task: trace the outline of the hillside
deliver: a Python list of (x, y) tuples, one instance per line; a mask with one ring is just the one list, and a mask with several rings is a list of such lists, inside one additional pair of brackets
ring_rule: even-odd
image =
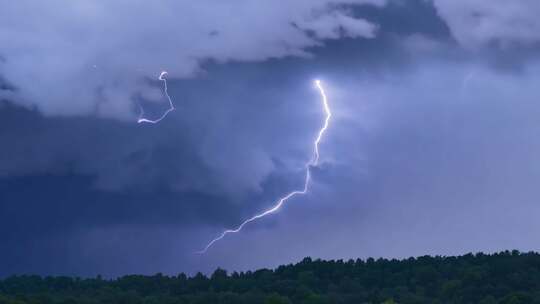
[(434, 257), (426, 256), (401, 260), (374, 259), (341, 261), (325, 261), (306, 258), (300, 263), (282, 266), (274, 270), (263, 269), (252, 272), (231, 273), (218, 269), (209, 277), (199, 274), (189, 278), (183, 274), (172, 276), (157, 274), (153, 276), (125, 276), (109, 281), (100, 277), (88, 279), (65, 277), (15, 276), (0, 280), (0, 303), (135, 303), (232, 303), (262, 303), (267, 304), (290, 303), (485, 303), (540, 303), (540, 255), (536, 253), (504, 252), (495, 254), (469, 254), (457, 257)]

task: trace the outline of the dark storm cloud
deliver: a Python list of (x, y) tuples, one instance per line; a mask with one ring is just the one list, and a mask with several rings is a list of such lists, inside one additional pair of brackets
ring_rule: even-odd
[[(293, 48), (311, 53), (311, 58), (279, 58), (256, 63), (237, 62), (279, 57), (281, 51), (259, 54), (260, 46), (249, 44), (245, 54), (229, 44), (244, 39), (226, 38), (227, 31), (218, 30), (211, 38), (226, 43), (215, 47), (229, 55), (212, 57), (197, 62), (198, 71), (194, 79), (169, 79), (170, 92), (178, 109), (159, 125), (138, 125), (134, 122), (97, 118), (93, 115), (45, 116), (39, 100), (37, 109), (16, 107), (12, 102), (0, 105), (0, 222), (2, 250), (0, 275), (23, 272), (115, 275), (131, 272), (167, 272), (209, 270), (217, 266), (240, 269), (286, 263), (309, 254), (320, 257), (395, 256), (430, 253), (456, 253), (512, 247), (532, 249), (526, 232), (539, 228), (532, 221), (534, 198), (539, 197), (533, 182), (538, 179), (535, 161), (540, 145), (536, 137), (540, 111), (535, 102), (540, 67), (533, 42), (504, 48), (476, 35), (474, 41), (449, 21), (462, 13), (429, 1), (391, 1), (385, 6), (335, 6), (340, 14), (329, 19), (324, 13), (317, 23), (303, 24), (306, 37), (338, 34), (324, 30), (348, 21), (339, 16), (353, 16), (377, 26), (375, 38), (322, 39)], [(232, 236), (204, 256), (192, 255), (224, 227), (231, 227), (270, 204), (282, 194), (301, 185), (304, 163), (309, 159), (313, 135), (320, 126), (322, 116), (319, 97), (310, 80), (322, 77), (331, 99), (334, 119), (321, 147), (322, 165), (314, 171), (313, 192), (295, 200), (276, 216), (251, 226), (243, 234)], [(129, 114), (133, 101), (142, 102), (150, 114), (160, 114), (160, 96), (161, 83), (146, 79), (125, 85), (120, 74), (113, 73), (122, 97), (132, 87), (145, 87), (136, 100), (129, 100)], [(190, 66), (170, 54), (177, 48), (169, 48), (159, 56), (179, 72)], [(526, 36), (496, 29), (487, 36), (514, 40)], [(65, 112), (53, 106), (49, 114), (96, 113), (84, 111)], [(312, 7), (311, 1), (300, 1), (297, 8), (301, 12)], [(51, 78), (59, 90), (71, 82)], [(489, 20), (498, 20), (500, 14), (490, 10)], [(154, 56), (142, 56), (153, 69)], [(52, 96), (78, 96), (69, 90)], [(119, 67), (135, 68), (129, 59)], [(170, 32), (155, 37), (166, 40)]]

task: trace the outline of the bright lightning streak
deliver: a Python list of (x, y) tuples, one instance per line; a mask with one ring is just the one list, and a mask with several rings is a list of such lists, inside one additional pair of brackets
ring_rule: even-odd
[(163, 120), (169, 113), (175, 110), (175, 108), (171, 98), (168, 93), (168, 88), (167, 81), (164, 77), (168, 75), (168, 72), (164, 71), (162, 71), (159, 76), (158, 79), (164, 83), (164, 92), (169, 102), (169, 109), (166, 110), (162, 115), (162, 116), (155, 120), (151, 120), (149, 119), (143, 118), (144, 114), (144, 110), (141, 106), (141, 112), (139, 118), (137, 122), (140, 123), (147, 123), (156, 124)]
[(311, 179), (311, 168), (318, 165), (320, 156), (319, 151), (319, 145), (329, 125), (332, 114), (330, 109), (325, 91), (320, 80), (315, 80), (315, 84), (321, 95), (326, 116), (323, 127), (319, 131), (314, 143), (314, 147), (313, 156), (310, 161), (306, 165), (306, 172), (304, 186), (302, 190), (293, 191), (278, 200), (274, 206), (244, 221), (235, 229), (226, 230), (217, 237), (208, 243), (205, 248), (197, 253), (202, 254), (206, 253), (215, 243), (223, 239), (226, 235), (239, 232), (248, 224), (254, 221), (276, 212), (290, 199), (298, 195), (302, 195), (307, 193)]

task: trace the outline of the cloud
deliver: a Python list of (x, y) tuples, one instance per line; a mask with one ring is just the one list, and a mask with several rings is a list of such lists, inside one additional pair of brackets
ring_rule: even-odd
[(348, 16), (342, 12), (337, 12), (333, 14), (326, 14), (318, 17), (300, 21), (296, 23), (300, 29), (306, 30), (312, 32), (314, 37), (321, 39), (338, 39), (342, 37), (357, 38), (362, 37), (373, 38), (375, 34), (375, 26), (367, 21)]
[[(247, 201), (253, 205), (267, 202), (256, 199), (248, 200), (252, 194), (264, 192), (264, 184), (276, 173), (282, 180), (295, 179), (295, 173), (302, 173), (304, 164), (312, 153), (312, 135), (320, 126), (322, 115), (317, 91), (311, 86), (310, 79), (322, 72), (331, 74), (351, 67), (351, 62), (362, 61), (362, 67), (378, 62), (384, 62), (404, 53), (395, 43), (387, 44), (378, 36), (373, 39), (361, 40), (350, 39), (341, 41), (348, 56), (336, 56), (332, 53), (325, 53), (325, 48), (314, 49), (316, 60), (288, 60), (249, 64), (235, 63), (223, 65), (214, 64), (209, 67), (207, 76), (180, 81), (169, 79), (169, 89), (179, 109), (158, 125), (141, 127), (134, 122), (128, 123), (92, 117), (42, 117), (38, 111), (0, 105), (0, 140), (4, 157), (0, 157), (0, 179), (69, 174), (93, 177), (87, 183), (96, 191), (152, 192), (167, 189), (177, 193), (196, 192), (225, 197), (241, 205)], [(392, 14), (375, 14), (379, 17), (372, 22), (380, 25), (380, 30), (395, 29), (395, 19), (411, 19), (411, 12), (392, 7)], [(421, 30), (419, 23), (399, 27), (400, 31), (416, 32)], [(328, 15), (329, 20), (352, 13), (335, 11)], [(367, 6), (353, 14), (369, 15), (373, 7)], [(136, 82), (140, 87), (157, 88), (144, 82)], [(314, 35), (307, 23), (302, 25), (309, 35)], [(431, 32), (439, 24), (432, 21), (428, 27)], [(56, 86), (54, 90), (71, 89), (65, 86)], [(320, 21), (320, 12), (314, 12), (315, 19)], [(321, 22), (333, 24), (324, 17)], [(381, 49), (393, 50), (382, 54)], [(151, 98), (152, 90), (145, 93)], [(319, 36), (327, 35), (320, 31)]]
[[(423, 1), (395, 1), (381, 9), (366, 7), (352, 11), (333, 11), (321, 18), (316, 9), (309, 25), (297, 21), (291, 28), (320, 44), (319, 37), (337, 33), (331, 29), (315, 33), (309, 28), (340, 15), (362, 17), (379, 27), (375, 39), (327, 41), (325, 48), (306, 49), (314, 53), (313, 61), (295, 58), (253, 63), (208, 64), (203, 78), (169, 81), (171, 95), (179, 99), (179, 109), (158, 125), (141, 127), (136, 124), (93, 117), (43, 117), (38, 111), (0, 105), (0, 228), (9, 232), (0, 237), (3, 248), (0, 257), (5, 265), (0, 274), (15, 273), (114, 274), (211, 270), (219, 265), (228, 269), (244, 269), (288, 263), (307, 255), (329, 258), (379, 256), (402, 257), (429, 253), (448, 254), (504, 248), (537, 249), (528, 232), (538, 230), (537, 220), (540, 141), (540, 106), (536, 101), (540, 65), (527, 57), (524, 69), (498, 69), (484, 58), (500, 52), (490, 48), (468, 53), (452, 42), (447, 26), (434, 14), (435, 9)], [(314, 133), (319, 129), (322, 116), (319, 96), (309, 81), (316, 75), (324, 80), (335, 116), (321, 147), (322, 166), (314, 171), (314, 184), (309, 194), (292, 201), (283, 211), (218, 244), (206, 257), (191, 254), (224, 228), (229, 228), (271, 204), (275, 198), (302, 183), (303, 163), (310, 158)], [(155, 89), (159, 87), (133, 77), (133, 87)], [(219, 62), (263, 59), (251, 58), (256, 52), (250, 52), (242, 59), (222, 56)], [(100, 94), (122, 89), (122, 83), (111, 81), (112, 88), (101, 89)], [(182, 56), (164, 51), (171, 64)], [(218, 39), (227, 32), (215, 30), (208, 36)], [(505, 55), (516, 59), (522, 54), (513, 50)], [(152, 91), (140, 92), (152, 100)], [(169, 28), (165, 30), (166, 38), (175, 32)], [(126, 69), (135, 61), (126, 59)], [(89, 79), (84, 72), (77, 80)], [(160, 35), (155, 41), (167, 41)]]
[(134, 118), (134, 100), (138, 95), (156, 99), (155, 85), (147, 79), (153, 79), (165, 68), (171, 77), (192, 77), (201, 70), (201, 63), (210, 60), (218, 62), (239, 61), (261, 61), (289, 56), (307, 56), (307, 48), (323, 44), (323, 39), (338, 39), (342, 37), (373, 37), (376, 28), (366, 21), (352, 17), (346, 9), (346, 5), (363, 4), (383, 5), (384, 0), (302, 0), (288, 1), (286, 5), (272, 0), (258, 1), (239, 0), (223, 2), (209, 1), (170, 1), (151, 2), (140, 0), (109, 0), (67, 2), (60, 0), (47, 1), (23, 0), (4, 4), (0, 13), (0, 56), (5, 59), (0, 64), (0, 74), (17, 90), (0, 90), (0, 98), (8, 98), (22, 105), (35, 106), (46, 115), (97, 115), (103, 117)]
[(540, 2), (533, 0), (516, 0), (512, 1), (500, 0), (433, 0), (434, 3), (440, 15), (447, 23), (450, 27), (455, 38), (463, 45), (469, 48), (476, 48), (494, 43), (504, 47), (515, 46), (528, 46), (540, 43), (540, 21), (536, 15), (540, 10)]

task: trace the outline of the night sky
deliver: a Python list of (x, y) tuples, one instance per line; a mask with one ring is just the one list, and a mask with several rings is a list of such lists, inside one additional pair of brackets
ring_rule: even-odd
[[(325, 259), (379, 257), (399, 258), (428, 254), (450, 255), (481, 251), (492, 252), (505, 249), (540, 250), (540, 99), (540, 2), (536, 0), (270, 0), (198, 1), (90, 0), (19, 0), (0, 3), (0, 278), (11, 274), (102, 275), (209, 272), (220, 266), (229, 270), (245, 270), (296, 262), (306, 256)], [(245, 219), (273, 205), (280, 196), (302, 187), (305, 163), (312, 157), (313, 140), (324, 119), (320, 96), (312, 80), (323, 80), (334, 116), (322, 142), (320, 166), (313, 168), (313, 182), (308, 195), (296, 197), (277, 213), (247, 226), (241, 233), (227, 236), (203, 255), (194, 254), (225, 229), (236, 227)], [(168, 106), (158, 76), (161, 70), (168, 70), (169, 93), (177, 108), (159, 124), (136, 124), (141, 106), (149, 117), (158, 117)]]

